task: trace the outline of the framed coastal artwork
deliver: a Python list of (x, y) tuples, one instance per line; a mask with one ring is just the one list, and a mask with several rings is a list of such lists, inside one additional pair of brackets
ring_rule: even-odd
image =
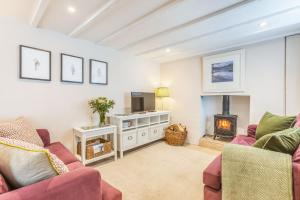
[(76, 56), (66, 54), (62, 53), (61, 56), (61, 80), (62, 82), (77, 83), (83, 83), (84, 81), (84, 58)]
[(241, 50), (233, 51), (225, 53), (209, 56), (203, 57), (203, 92), (205, 93), (216, 92), (214, 93), (223, 92), (244, 92), (245, 66), (245, 53), (244, 49)]
[(90, 83), (93, 84), (107, 85), (108, 83), (108, 63), (106, 62), (96, 60), (92, 59), (90, 59)]
[(22, 45), (19, 46), (20, 55), (19, 76), (20, 79), (27, 79), (36, 80), (47, 81), (51, 81), (51, 52), (46, 50), (36, 48)]

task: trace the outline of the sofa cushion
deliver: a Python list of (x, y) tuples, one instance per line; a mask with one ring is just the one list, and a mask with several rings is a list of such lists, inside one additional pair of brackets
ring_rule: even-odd
[(247, 136), (250, 137), (255, 138), (256, 134), (257, 125), (256, 124), (252, 124), (248, 126), (247, 132)]
[(288, 154), (293, 155), (294, 153), (297, 149), (300, 143), (300, 129), (298, 128), (290, 128), (282, 131), (277, 132), (265, 135), (258, 140), (256, 142), (253, 146), (259, 148), (275, 151)]
[[(216, 190), (222, 189), (221, 188), (221, 155), (219, 155), (219, 156), (215, 158), (216, 159), (212, 161), (204, 171), (203, 174), (203, 183), (208, 186)], [(254, 142), (255, 144), (255, 138), (245, 136), (241, 135), (239, 135), (235, 137), (231, 143), (243, 145), (247, 146), (251, 146)]]
[(0, 137), (0, 170), (12, 187), (17, 188), (23, 187), (58, 175), (68, 172), (67, 168), (62, 161), (61, 161), (53, 154), (52, 154), (47, 150), (39, 146), (29, 143), (23, 141)]
[(101, 182), (102, 199), (103, 200), (122, 200), (122, 193), (118, 190), (112, 186), (102, 179)]
[(300, 114), (298, 114), (295, 120), (294, 128), (300, 128)]
[(243, 145), (250, 146), (255, 143), (256, 139), (255, 138), (242, 135), (239, 135), (235, 137), (231, 142), (231, 143), (236, 144), (237, 144)]
[(9, 191), (9, 188), (3, 176), (0, 174), (0, 195)]
[(78, 160), (64, 145), (59, 142), (55, 142), (46, 147), (46, 148), (50, 150), (50, 152), (54, 154), (67, 165), (74, 162), (78, 161)]
[(67, 165), (68, 169), (71, 171), (84, 167), (80, 161), (75, 161), (77, 162), (73, 162)]
[(37, 132), (25, 118), (21, 117), (11, 122), (4, 122), (0, 123), (0, 137), (4, 137), (7, 138), (20, 140), (37, 145), (43, 147), (44, 145), (42, 141)]
[(290, 128), (295, 119), (295, 116), (281, 116), (275, 115), (267, 111), (261, 119), (256, 130), (256, 138), (257, 140), (263, 136), (267, 134), (268, 134), (284, 130)]

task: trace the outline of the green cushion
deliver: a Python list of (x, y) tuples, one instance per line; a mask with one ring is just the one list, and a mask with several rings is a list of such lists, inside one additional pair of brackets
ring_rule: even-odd
[(256, 131), (256, 140), (260, 139), (264, 135), (280, 131), (290, 128), (295, 119), (295, 116), (281, 116), (275, 115), (269, 112), (266, 112), (260, 121)]
[(294, 153), (297, 149), (300, 143), (300, 128), (290, 128), (285, 130), (265, 135), (255, 142), (253, 146), (259, 148), (285, 153), (292, 155), (294, 154)]

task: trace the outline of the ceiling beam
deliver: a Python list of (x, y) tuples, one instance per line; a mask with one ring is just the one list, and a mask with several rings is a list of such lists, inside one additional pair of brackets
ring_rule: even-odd
[(102, 14), (111, 7), (114, 3), (118, 1), (119, 0), (110, 0), (100, 8), (86, 20), (83, 23), (78, 26), (72, 31), (67, 35), (72, 36), (74, 36), (82, 31), (82, 30), (99, 16)]
[(39, 24), (46, 10), (49, 3), (49, 0), (38, 0), (38, 1), (34, 10), (32, 17), (30, 21), (30, 25), (34, 27), (38, 27)]
[(256, 0), (244, 0), (240, 2), (239, 2), (209, 14), (205, 15), (206, 16), (201, 16), (185, 23), (178, 25), (162, 31), (156, 33), (148, 37), (146, 37), (131, 43), (122, 47), (118, 48), (118, 50), (125, 50), (130, 48), (138, 44), (143, 42), (154, 38), (162, 35), (166, 35), (177, 30), (182, 29), (188, 27), (205, 20), (207, 19), (226, 12), (254, 1)]
[(167, 2), (152, 10), (148, 12), (140, 17), (129, 23), (121, 27), (113, 32), (112, 32), (106, 36), (104, 36), (104, 37), (95, 43), (100, 44), (101, 44), (119, 35), (123, 32), (127, 30), (131, 27), (141, 22), (148, 17), (150, 17), (152, 14), (163, 11), (164, 10), (170, 6), (172, 6), (179, 2), (183, 1), (181, 0), (168, 0)]
[(178, 54), (170, 55), (173, 57), (166, 57), (166, 55), (153, 58), (152, 59), (157, 62), (162, 63), (172, 62), (178, 60), (184, 59), (196, 56), (203, 56), (212, 55), (218, 53), (227, 52), (225, 51), (235, 50), (240, 48), (244, 48), (245, 46), (257, 44), (268, 41), (276, 39), (281, 38), (292, 35), (299, 34), (299, 30), (292, 30), (284, 33), (276, 34), (273, 36), (269, 37), (265, 37), (261, 39), (254, 39), (250, 41), (239, 43), (222, 47), (217, 49), (213, 49), (204, 51), (191, 51), (187, 54), (186, 55)]
[(182, 44), (208, 36), (212, 35), (228, 30), (241, 26), (257, 21), (259, 21), (263, 19), (265, 19), (291, 11), (300, 9), (300, 6), (295, 6), (297, 7), (294, 7), (283, 10), (267, 15), (262, 16), (249, 20), (243, 22), (228, 26), (224, 28), (218, 29), (198, 35), (197, 36), (171, 43), (162, 45), (158, 47), (146, 50), (135, 54), (136, 56), (140, 56), (144, 55), (163, 49)]

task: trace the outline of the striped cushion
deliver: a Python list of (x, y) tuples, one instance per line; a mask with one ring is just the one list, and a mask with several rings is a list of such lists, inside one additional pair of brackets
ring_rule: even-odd
[(10, 122), (6, 122), (0, 123), (0, 137), (15, 139), (23, 141), (37, 145), (43, 147), (43, 143), (41, 139), (35, 129), (22, 117)]

